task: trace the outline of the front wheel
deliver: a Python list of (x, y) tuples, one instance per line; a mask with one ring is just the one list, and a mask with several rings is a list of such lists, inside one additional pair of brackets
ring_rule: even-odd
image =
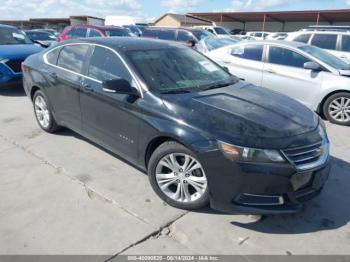
[(150, 159), (148, 171), (149, 179), (153, 189), (158, 195), (161, 198), (170, 205), (178, 208), (190, 210), (201, 208), (209, 204), (209, 195), (207, 178), (204, 170), (200, 162), (191, 150), (176, 142), (168, 141), (159, 146), (152, 155)]
[(350, 93), (342, 92), (335, 94), (331, 96), (325, 101), (323, 111), (327, 119), (331, 122), (336, 124), (349, 126), (350, 124)]

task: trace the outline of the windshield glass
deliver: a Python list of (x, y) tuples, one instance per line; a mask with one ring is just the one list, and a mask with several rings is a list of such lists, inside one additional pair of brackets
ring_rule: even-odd
[(220, 67), (209, 60), (202, 55), (188, 48), (170, 47), (172, 48), (149, 50), (135, 50), (127, 52), (127, 56), (139, 74), (144, 80), (151, 90), (164, 93), (170, 92), (193, 91), (210, 88), (214, 86), (233, 83), (236, 80), (229, 74)]
[(195, 36), (196, 38), (200, 40), (207, 37), (214, 37), (215, 35), (205, 30), (191, 30), (191, 31)]
[(240, 41), (230, 38), (207, 38), (202, 40), (203, 41), (205, 46), (208, 51), (211, 51), (225, 46), (232, 45)]
[(56, 37), (50, 33), (46, 32), (42, 32), (36, 31), (37, 32), (31, 31), (31, 32), (29, 31), (25, 33), (29, 38), (33, 40), (46, 41), (51, 41), (56, 40)]
[(304, 45), (306, 46), (299, 47), (299, 49), (304, 51), (320, 60), (338, 70), (346, 70), (350, 69), (350, 65), (349, 65), (342, 60), (322, 49), (314, 46)]
[(219, 27), (215, 27), (214, 29), (217, 34), (224, 35), (229, 35), (231, 34), (224, 29), (226, 28)]
[(106, 33), (108, 37), (121, 36), (132, 36), (129, 30), (130, 29), (122, 28), (112, 28), (114, 29), (109, 29), (105, 30)]
[(2, 27), (1, 29), (0, 27), (0, 45), (6, 45), (25, 44), (32, 44), (32, 42), (27, 36), (17, 29), (11, 28)]

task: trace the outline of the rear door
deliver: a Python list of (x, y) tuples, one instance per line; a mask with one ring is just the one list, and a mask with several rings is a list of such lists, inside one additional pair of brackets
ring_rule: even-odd
[(322, 83), (322, 73), (304, 69), (304, 63), (309, 62), (309, 59), (296, 51), (288, 48), (277, 46), (269, 45), (267, 52), (267, 60), (264, 66), (262, 85), (264, 87), (274, 90), (291, 97), (301, 102), (310, 107), (312, 106), (313, 99), (319, 91)]
[(345, 34), (340, 36), (340, 41), (339, 39), (340, 44), (339, 45), (338, 56), (345, 61), (345, 62), (350, 63), (350, 35), (345, 35)]
[(70, 45), (67, 45), (61, 48), (57, 60), (57, 64), (50, 67), (48, 74), (52, 86), (46, 89), (50, 98), (52, 98), (50, 101), (54, 109), (56, 117), (65, 125), (72, 129), (77, 131), (81, 130), (81, 117), (79, 97), (81, 83), (83, 79), (82, 73), (86, 64), (86, 60), (89, 49), (89, 45), (79, 44), (74, 44)]
[(103, 90), (102, 81), (119, 78), (123, 78), (133, 83), (133, 79), (120, 58), (115, 52), (107, 48), (99, 46), (95, 46), (90, 59), (90, 63), (85, 74), (87, 76), (84, 81), (80, 101), (82, 113), (83, 131), (89, 138), (130, 160), (135, 160), (137, 157), (138, 133), (140, 120), (138, 118), (139, 114), (137, 105), (139, 101), (132, 99), (129, 95), (113, 93)]
[(228, 67), (231, 73), (235, 75), (244, 80), (259, 86), (261, 85), (263, 69), (264, 65), (262, 61), (264, 49), (264, 44), (246, 44), (242, 45), (236, 46), (229, 50), (229, 53), (221, 58), (224, 66)]

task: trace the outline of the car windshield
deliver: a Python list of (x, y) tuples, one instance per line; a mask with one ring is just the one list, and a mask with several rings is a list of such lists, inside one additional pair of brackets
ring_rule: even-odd
[(215, 35), (205, 30), (191, 30), (191, 31), (195, 36), (196, 38), (200, 40), (207, 37), (214, 37)]
[(51, 41), (56, 40), (56, 37), (50, 33), (46, 32), (35, 31), (30, 31), (26, 32), (26, 34), (29, 38), (33, 40), (46, 41)]
[(221, 87), (227, 85), (231, 84), (237, 80), (220, 67), (202, 55), (190, 49), (191, 48), (170, 47), (170, 48), (147, 50), (133, 50), (127, 52), (127, 56), (139, 74), (144, 80), (151, 90), (162, 93), (188, 92)]
[(350, 69), (350, 65), (345, 62), (324, 50), (320, 48), (313, 46), (306, 45), (304, 46), (299, 47), (300, 50), (304, 51), (309, 54), (338, 70), (348, 70)]
[(105, 30), (106, 33), (108, 37), (123, 36), (132, 36), (131, 31), (130, 33), (129, 29), (123, 28), (112, 28), (114, 29), (109, 29)]
[(210, 51), (226, 46), (235, 44), (240, 41), (230, 38), (206, 38), (200, 41), (203, 42), (207, 50)]
[(3, 27), (4, 28), (0, 28), (0, 45), (7, 45), (26, 44), (32, 44), (33, 42), (24, 34), (20, 31), (16, 29)]
[(229, 32), (224, 29), (226, 28), (219, 27), (215, 27), (214, 29), (217, 34), (224, 35), (230, 35), (230, 33)]

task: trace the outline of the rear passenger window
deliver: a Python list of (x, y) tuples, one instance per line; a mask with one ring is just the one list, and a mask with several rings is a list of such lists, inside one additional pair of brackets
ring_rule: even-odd
[(304, 63), (309, 62), (310, 60), (300, 54), (288, 49), (279, 47), (270, 46), (269, 51), (269, 55), (268, 57), (269, 63), (281, 65), (288, 66), (303, 68), (304, 68)]
[(53, 50), (48, 53), (47, 52), (46, 59), (47, 57), (47, 61), (49, 64), (56, 65), (57, 63), (57, 61), (58, 55), (61, 49), (59, 48), (57, 48)]
[(58, 66), (72, 71), (77, 73), (81, 73), (82, 71), (83, 66), (85, 62), (85, 58), (89, 47), (86, 45), (69, 45), (71, 46), (67, 46), (63, 47), (59, 55), (57, 63)]
[(241, 58), (250, 60), (261, 61), (262, 59), (263, 49), (263, 45), (247, 45), (243, 46), (240, 46), (233, 49), (232, 49), (231, 53), (233, 56)]
[(166, 40), (170, 40), (175, 41), (175, 30), (160, 30), (158, 36), (159, 39)]
[(102, 47), (96, 46), (94, 50), (93, 54), (91, 58), (88, 72), (88, 76), (95, 79), (102, 81), (115, 79), (120, 78), (125, 79), (129, 81), (133, 80), (125, 66), (116, 54), (112, 52), (112, 51)]
[(337, 35), (333, 34), (315, 34), (313, 38), (312, 39), (311, 44), (321, 48), (326, 49), (334, 50), (336, 49)]
[(293, 40), (299, 42), (308, 43), (309, 40), (311, 36), (311, 34), (303, 34), (298, 36)]
[(348, 35), (344, 35), (343, 34), (342, 39), (341, 51), (350, 52), (350, 36)]
[(87, 33), (87, 29), (85, 28), (74, 28), (70, 31), (69, 31), (67, 35), (71, 38), (85, 38)]
[(178, 31), (177, 41), (185, 42), (189, 42), (187, 41), (194, 39), (192, 35), (188, 32), (184, 31)]
[(101, 35), (98, 31), (94, 29), (90, 29), (89, 33), (89, 37), (101, 37)]

